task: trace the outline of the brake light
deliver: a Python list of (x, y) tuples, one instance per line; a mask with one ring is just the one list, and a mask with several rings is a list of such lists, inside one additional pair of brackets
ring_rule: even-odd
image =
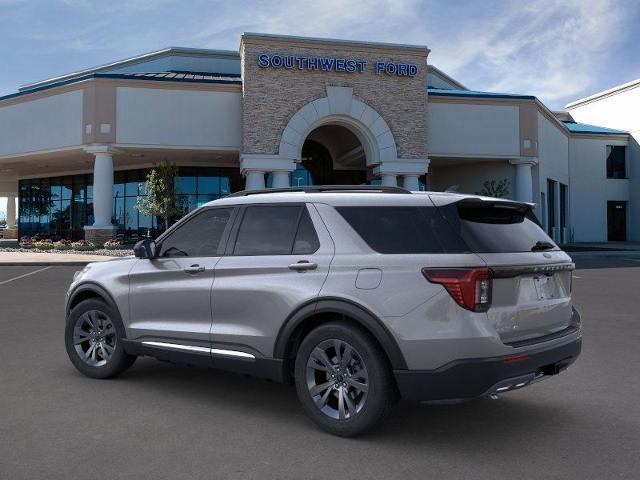
[(484, 268), (423, 268), (422, 273), (429, 282), (442, 285), (456, 302), (462, 307), (472, 311), (481, 312), (487, 311), (491, 303), (492, 273), (490, 269)]

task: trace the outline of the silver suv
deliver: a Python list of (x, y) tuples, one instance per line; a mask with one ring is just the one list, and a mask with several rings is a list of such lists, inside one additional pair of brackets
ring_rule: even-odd
[(321, 428), (343, 437), (358, 434), (381, 422), (399, 396), (420, 401), (442, 402), (467, 400), (514, 390), (560, 372), (575, 360), (581, 351), (581, 320), (571, 301), (572, 260), (545, 234), (532, 212), (532, 205), (500, 199), (447, 193), (411, 192), (398, 188), (335, 186), (242, 192), (209, 203), (185, 217), (155, 241), (145, 240), (134, 247), (135, 257), (91, 264), (76, 274), (66, 297), (66, 349), (73, 364), (88, 377), (107, 378), (124, 372), (140, 354), (181, 363), (207, 366), (295, 384), (303, 409)]

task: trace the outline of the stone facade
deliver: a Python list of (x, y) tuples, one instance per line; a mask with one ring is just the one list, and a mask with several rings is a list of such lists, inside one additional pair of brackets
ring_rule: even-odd
[[(282, 134), (291, 117), (307, 103), (327, 96), (327, 86), (350, 87), (353, 91), (353, 98), (361, 101), (376, 111), (387, 122), (395, 140), (398, 158), (409, 159), (426, 159), (427, 58), (429, 50), (425, 47), (396, 46), (306, 39), (274, 37), (248, 34), (243, 36), (240, 49), (243, 83), (242, 154), (277, 155)], [(264, 68), (259, 66), (258, 57), (262, 54), (268, 54), (355, 59), (367, 61), (366, 71), (353, 73), (330, 71), (313, 71), (294, 68)], [(413, 76), (401, 76), (375, 73), (375, 64), (380, 61), (417, 65), (417, 73)]]

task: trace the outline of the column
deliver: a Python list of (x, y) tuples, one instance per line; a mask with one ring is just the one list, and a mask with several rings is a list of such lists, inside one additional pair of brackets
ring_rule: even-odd
[(93, 227), (112, 227), (113, 205), (113, 161), (111, 153), (95, 153), (94, 170), (93, 197), (94, 219)]
[(382, 186), (391, 186), (396, 187), (397, 185), (397, 178), (396, 174), (390, 174), (386, 173), (381, 175), (381, 177), (382, 183), (381, 181)]
[(398, 186), (397, 176), (402, 177), (402, 184), (403, 188), (413, 191), (419, 191), (419, 177), (428, 171), (429, 163), (429, 159), (395, 159), (385, 161), (374, 167), (373, 174), (381, 178), (383, 186)]
[(411, 175), (405, 174), (403, 177), (403, 188), (404, 188), (410, 191), (419, 191), (420, 187), (419, 186), (419, 175)]
[(522, 158), (522, 159), (511, 160), (510, 163), (516, 166), (515, 191), (515, 199), (518, 201), (533, 203), (533, 185), (532, 166), (537, 163), (537, 159)]
[(240, 161), (240, 173), (246, 177), (245, 190), (260, 190), (265, 189), (265, 172), (269, 172), (273, 173), (272, 184), (272, 188), (289, 187), (289, 178), (288, 174), (296, 168), (293, 159), (271, 154), (241, 154)]
[(113, 207), (113, 157), (115, 150), (107, 145), (86, 146), (85, 151), (94, 155), (93, 188), (93, 199), (94, 221), (93, 225), (88, 225), (84, 227), (85, 233), (85, 239), (101, 246), (106, 241), (114, 237), (116, 233), (116, 228), (112, 225)]
[(6, 223), (6, 229), (12, 229), (16, 228), (16, 196), (8, 196), (7, 199), (6, 216), (7, 214)]
[(245, 176), (246, 180), (245, 187), (246, 190), (258, 190), (265, 189), (265, 182), (264, 178), (265, 172), (260, 170), (245, 170)]
[(289, 171), (273, 171), (272, 173), (273, 177), (272, 182), (272, 188), (285, 188), (290, 186)]

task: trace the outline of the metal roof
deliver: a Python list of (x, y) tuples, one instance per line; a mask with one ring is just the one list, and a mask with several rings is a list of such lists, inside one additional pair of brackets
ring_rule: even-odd
[(95, 67), (85, 69), (55, 77), (20, 86), (19, 91), (30, 90), (47, 85), (94, 73), (98, 73), (140, 63), (154, 59), (169, 56), (173, 54), (196, 56), (205, 56), (227, 58), (236, 58), (239, 60), (239, 52), (235, 51), (192, 48), (178, 47), (169, 47), (163, 49), (138, 55), (125, 59), (112, 62)]
[(535, 96), (518, 94), (502, 93), (467, 90), (448, 89), (432, 88), (428, 88), (428, 94), (438, 96), (448, 96), (469, 97), (492, 98), (501, 98), (524, 99), (532, 100), (536, 98)]
[(604, 127), (596, 126), (588, 124), (580, 123), (569, 121), (563, 121), (564, 125), (568, 128), (571, 133), (579, 134), (622, 135), (628, 135), (629, 132), (621, 130), (612, 129)]
[(40, 87), (30, 89), (7, 95), (0, 97), (0, 101), (32, 94), (38, 92), (58, 87), (93, 79), (105, 78), (112, 79), (124, 79), (175, 82), (242, 85), (240, 75), (228, 74), (220, 74), (189, 72), (174, 72), (150, 72), (119, 74), (109, 73), (95, 73), (47, 84)]
[[(119, 76), (117, 77), (153, 80), (182, 81), (200, 81), (220, 83), (241, 83), (241, 74), (215, 73), (201, 72), (181, 71), (172, 70), (164, 72), (138, 72), (122, 74), (111, 74)], [(96, 74), (100, 77), (109, 74)]]

